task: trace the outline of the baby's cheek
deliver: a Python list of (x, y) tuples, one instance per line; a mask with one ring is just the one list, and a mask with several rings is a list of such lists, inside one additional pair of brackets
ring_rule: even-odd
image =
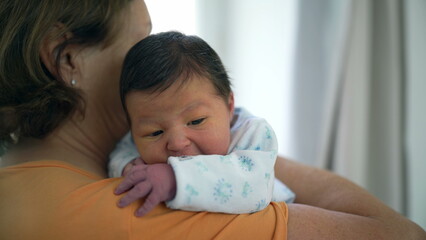
[(141, 158), (143, 159), (145, 163), (150, 164), (163, 163), (167, 163), (168, 157), (164, 152), (156, 151), (151, 151), (147, 154), (141, 154)]
[(211, 142), (216, 142), (212, 144), (207, 144), (204, 146), (208, 146), (204, 149), (203, 153), (209, 155), (212, 154), (223, 155), (227, 155), (228, 151), (229, 144), (229, 140), (223, 138), (219, 139), (220, 140), (215, 139)]
[(161, 153), (156, 145), (148, 141), (141, 139), (137, 139), (139, 140), (135, 140), (135, 144), (142, 160), (147, 164), (152, 164), (157, 162), (156, 158), (158, 158)]
[(219, 155), (226, 155), (228, 154), (228, 150), (229, 144), (222, 144)]

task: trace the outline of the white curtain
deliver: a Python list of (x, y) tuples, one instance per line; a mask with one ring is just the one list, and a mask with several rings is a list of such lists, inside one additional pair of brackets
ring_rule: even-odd
[(320, 164), (336, 172), (353, 180), (366, 188), (398, 211), (406, 214), (406, 173), (407, 161), (404, 142), (404, 123), (405, 70), (401, 5), (399, 1), (358, 1), (350, 1), (347, 22), (346, 37), (344, 47), (341, 52), (343, 64), (339, 64), (336, 74), (336, 85), (330, 93), (335, 98), (331, 101), (327, 101), (325, 106), (332, 109), (331, 114), (325, 116), (324, 129), (329, 130), (324, 132), (322, 141), (324, 145), (320, 150)]
[[(425, 127), (419, 124), (417, 110), (426, 113), (419, 106), (421, 98), (413, 98), (413, 92), (412, 83), (420, 83), (424, 90), (426, 79), (424, 71), (412, 77), (412, 64), (424, 63), (424, 49), (417, 38), (426, 36), (417, 34), (424, 28), (425, 12), (426, 1), (406, 0), (325, 0), (319, 1), (299, 0), (299, 19), (296, 55), (294, 117), (294, 129), (296, 158), (310, 164), (329, 169), (358, 183), (394, 209), (410, 217), (424, 227), (426, 226), (426, 214), (424, 203), (426, 189), (420, 185), (418, 181), (426, 180), (422, 175), (426, 168), (424, 150), (411, 146), (426, 138), (409, 132), (424, 131)], [(418, 50), (423, 50), (423, 60), (420, 60)]]
[(406, 39), (404, 45), (406, 50), (405, 55), (406, 63), (406, 76), (408, 81), (406, 89), (406, 134), (405, 138), (406, 142), (408, 159), (408, 197), (408, 216), (426, 229), (426, 189), (425, 185), (426, 157), (426, 150), (425, 146), (426, 140), (426, 110), (425, 106), (426, 100), (426, 69), (425, 65), (426, 53), (426, 1), (422, 0), (409, 0), (404, 2), (404, 10), (405, 32)]
[(204, 39), (217, 51), (229, 73), (233, 86), (236, 105), (245, 107), (251, 112), (266, 119), (274, 129), (279, 141), (279, 153), (288, 155), (290, 148), (291, 138), (289, 134), (289, 122), (291, 90), (291, 71), (293, 66), (294, 36), (296, 13), (295, 9), (296, 5), (296, 0), (267, 0), (263, 1), (253, 0), (200, 0), (196, 2), (198, 11), (197, 20), (199, 35)]
[[(247, 0), (199, 0), (197, 20), (199, 32), (221, 55), (233, 78), (238, 95), (237, 104), (242, 102), (256, 114), (273, 120), (273, 127), (279, 131), (279, 141), (285, 144), (283, 153), (295, 160), (331, 170), (356, 182), (396, 210), (409, 217), (426, 229), (426, 189), (423, 185), (426, 180), (424, 173), (426, 169), (426, 149), (423, 145), (426, 141), (426, 96), (426, 69), (425, 64), (426, 54), (426, 0), (267, 0), (263, 1)], [(296, 30), (295, 39), (288, 25), (289, 19), (284, 17), (293, 14), (296, 19), (293, 23)], [(268, 115), (273, 111), (278, 112), (290, 102), (291, 106), (277, 115)], [(284, 67), (294, 67), (290, 74), (283, 72)], [(291, 56), (292, 61), (287, 61), (287, 56)], [(297, 7), (291, 7), (291, 3), (295, 3)]]

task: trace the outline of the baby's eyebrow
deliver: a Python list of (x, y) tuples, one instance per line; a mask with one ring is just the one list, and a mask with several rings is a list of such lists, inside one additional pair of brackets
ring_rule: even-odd
[(138, 125), (140, 125), (144, 126), (157, 123), (158, 121), (157, 119), (153, 117), (154, 118), (146, 117), (142, 117), (140, 118), (139, 118), (137, 122), (138, 122)]
[(207, 107), (205, 103), (203, 102), (197, 101), (199, 102), (195, 102), (190, 104), (185, 108), (183, 112), (186, 112), (191, 111), (198, 108)]
[(134, 122), (137, 126), (137, 128), (141, 128), (141, 126), (143, 126), (155, 124), (159, 122), (158, 118), (153, 116), (154, 117), (146, 116), (137, 116)]

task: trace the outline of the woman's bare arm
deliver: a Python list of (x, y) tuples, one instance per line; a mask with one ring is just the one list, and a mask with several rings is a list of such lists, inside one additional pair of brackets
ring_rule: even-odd
[(414, 223), (407, 219), (390, 208), (363, 189), (351, 182), (330, 172), (308, 166), (279, 157), (275, 166), (275, 174), (277, 178), (281, 180), (296, 193), (296, 204), (289, 204), (289, 212), (288, 235), (289, 239), (420, 239), (426, 239), (426, 232)]

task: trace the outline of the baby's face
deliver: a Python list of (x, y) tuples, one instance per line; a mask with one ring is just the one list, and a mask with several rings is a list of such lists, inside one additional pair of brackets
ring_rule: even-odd
[(126, 97), (126, 103), (131, 123), (131, 129), (134, 141), (140, 154), (142, 159), (148, 164), (157, 163), (166, 163), (169, 156), (187, 156), (216, 154), (221, 155), (226, 155), (230, 142), (230, 126), (233, 114), (234, 107), (233, 96), (230, 96), (228, 103), (221, 97), (217, 95), (214, 87), (210, 81), (204, 78), (198, 77), (194, 77), (181, 86), (179, 83), (173, 85), (160, 94), (156, 93), (152, 94), (141, 91), (130, 92)]

